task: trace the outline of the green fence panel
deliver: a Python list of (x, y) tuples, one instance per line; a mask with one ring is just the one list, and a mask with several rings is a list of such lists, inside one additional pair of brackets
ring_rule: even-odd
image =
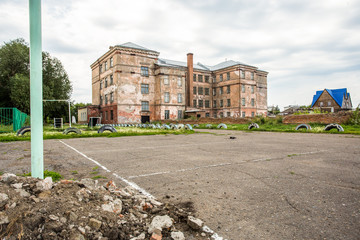
[(0, 108), (0, 132), (8, 132), (15, 131), (15, 132), (22, 127), (23, 127), (26, 121), (29, 117), (28, 115), (20, 111), (16, 108)]

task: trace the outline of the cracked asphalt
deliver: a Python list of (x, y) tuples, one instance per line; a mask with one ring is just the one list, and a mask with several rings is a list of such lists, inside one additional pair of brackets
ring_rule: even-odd
[[(99, 138), (67, 139), (62, 141), (124, 178), (135, 183), (163, 202), (182, 203), (192, 202), (198, 217), (205, 221), (206, 225), (226, 239), (360, 239), (360, 136), (330, 134), (248, 132), (217, 130), (197, 130), (202, 133), (186, 135), (147, 136), (112, 138)], [(50, 166), (63, 173), (66, 177), (70, 177), (69, 172), (76, 170), (82, 177), (96, 165), (57, 140), (47, 140), (44, 145), (45, 153), (45, 166)], [(17, 171), (26, 169), (29, 165), (29, 152), (23, 150), (29, 148), (30, 142), (0, 144), (0, 151), (7, 152), (2, 154), (2, 170)], [(112, 179), (112, 175), (100, 170), (100, 174)], [(237, 139), (230, 139), (231, 135)], [(123, 184), (117, 179), (118, 184)]]

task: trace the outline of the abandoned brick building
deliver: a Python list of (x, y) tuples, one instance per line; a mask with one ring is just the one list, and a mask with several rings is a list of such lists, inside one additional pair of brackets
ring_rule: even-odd
[(109, 50), (91, 65), (92, 73), (92, 107), (97, 106), (96, 114), (87, 117), (101, 117), (101, 123), (137, 123), (168, 119), (181, 119), (187, 116), (220, 118), (225, 117), (252, 117), (256, 115), (267, 115), (267, 72), (252, 66), (231, 60), (220, 63), (214, 66), (209, 66), (199, 63), (193, 64), (193, 53), (187, 53), (187, 63), (159, 58), (159, 52), (142, 47), (132, 43), (126, 43), (121, 45), (112, 46)]

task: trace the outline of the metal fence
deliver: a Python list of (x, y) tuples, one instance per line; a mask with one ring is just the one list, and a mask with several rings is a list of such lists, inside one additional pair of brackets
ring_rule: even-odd
[(26, 114), (20, 111), (16, 108), (0, 108), (0, 132), (8, 132), (15, 131), (15, 132), (22, 127), (23, 127), (27, 119), (29, 120), (29, 116)]

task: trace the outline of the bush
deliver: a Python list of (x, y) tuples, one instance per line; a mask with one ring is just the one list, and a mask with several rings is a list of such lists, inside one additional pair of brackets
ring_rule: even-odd
[[(46, 170), (44, 172), (44, 178), (49, 177), (51, 177), (54, 182), (56, 182), (63, 178), (62, 175), (61, 175), (57, 172)], [(23, 174), (23, 176), (31, 176), (31, 172)]]
[(353, 110), (353, 112), (348, 122), (348, 124), (353, 125), (360, 125), (360, 103), (354, 112)]

